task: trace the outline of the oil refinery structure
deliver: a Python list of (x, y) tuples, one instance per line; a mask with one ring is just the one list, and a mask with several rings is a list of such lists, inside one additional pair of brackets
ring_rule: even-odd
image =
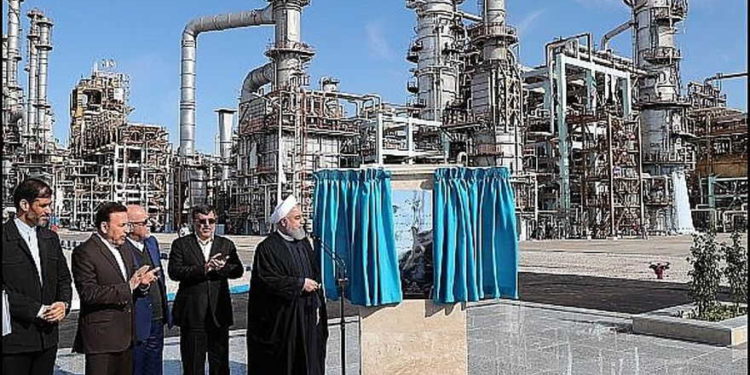
[[(405, 6), (415, 14), (414, 36), (405, 55), (414, 76), (405, 84), (411, 99), (399, 105), (384, 102), (379, 95), (341, 92), (338, 79), (326, 76), (313, 81), (306, 70), (317, 51), (302, 38), (301, 19), (311, 0), (269, 0), (266, 8), (196, 18), (187, 23), (181, 37), (181, 93), (179, 105), (179, 145), (171, 146), (164, 126), (129, 122), (129, 77), (106, 60), (96, 64), (90, 76), (79, 81), (70, 94), (70, 140), (64, 148), (53, 139), (54, 114), (47, 98), (48, 67), (52, 54), (53, 21), (37, 9), (28, 10), (29, 30), (21, 30), (22, 0), (8, 0), (7, 26), (3, 39), (2, 155), (4, 207), (12, 207), (11, 190), (24, 177), (41, 176), (55, 186), (55, 218), (61, 226), (82, 230), (90, 228), (94, 212), (104, 200), (145, 205), (157, 230), (172, 231), (186, 221), (189, 207), (204, 202), (215, 206), (226, 231), (245, 235), (269, 232), (268, 216), (280, 198), (293, 192), (299, 199), (306, 217), (312, 215), (313, 173), (322, 168), (380, 167), (397, 171), (430, 170), (441, 166), (508, 167), (513, 177), (520, 238), (604, 238), (678, 234), (709, 229), (727, 231), (747, 229), (747, 113), (727, 107), (722, 80), (747, 77), (747, 72), (717, 74), (700, 82), (682, 83), (680, 65), (683, 56), (675, 38), (689, 13), (687, 0), (623, 0), (632, 15), (599, 39), (589, 32), (523, 48), (545, 48), (542, 65), (525, 65), (518, 59), (519, 31), (507, 22), (506, 0), (480, 0), (477, 15), (462, 10), (463, 0), (405, 0)], [(244, 27), (273, 27), (275, 38), (265, 52), (267, 63), (248, 72), (242, 83), (239, 102), (217, 110), (216, 131), (196, 122), (196, 78), (197, 44), (200, 34)], [(196, 152), (196, 135), (218, 133), (219, 150), (216, 155)], [(608, 47), (613, 37), (629, 31), (633, 40), (630, 57), (620, 56)], [(18, 78), (22, 62), (28, 81), (23, 89)], [(19, 46), (26, 39), (25, 57)]]

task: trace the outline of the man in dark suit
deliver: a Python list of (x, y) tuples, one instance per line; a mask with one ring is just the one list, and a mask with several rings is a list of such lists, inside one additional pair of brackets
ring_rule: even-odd
[(228, 283), (228, 279), (235, 279), (242, 276), (244, 269), (233, 243), (228, 239), (214, 234), (216, 221), (216, 215), (214, 209), (208, 206), (199, 206), (192, 209), (194, 233), (177, 239), (172, 244), (168, 265), (169, 278), (180, 282), (173, 306), (173, 314), (174, 324), (180, 326), (180, 350), (184, 374), (203, 374), (207, 354), (210, 375), (229, 375), (228, 330), (233, 323), (233, 315)]
[[(135, 340), (133, 358), (133, 375), (162, 375), (163, 369), (164, 325), (172, 326), (171, 317), (167, 300), (167, 293), (164, 272), (158, 272), (158, 279), (149, 289), (149, 293), (138, 297), (135, 301)], [(140, 205), (129, 205), (126, 209), (131, 229), (126, 242), (122, 247), (130, 252), (136, 268), (147, 265), (153, 268), (161, 269), (161, 261), (158, 241), (151, 236), (148, 213)]]
[(132, 375), (133, 307), (134, 294), (147, 293), (148, 287), (156, 278), (154, 269), (149, 271), (147, 265), (135, 271), (132, 257), (122, 253), (120, 248), (124, 243), (130, 227), (127, 216), (127, 209), (120, 204), (109, 202), (102, 205), (95, 215), (95, 225), (97, 232), (88, 240), (73, 250), (72, 261), (73, 278), (79, 294), (81, 305), (76, 336), (74, 342), (74, 352), (85, 353), (85, 370), (87, 375)]
[(69, 312), (72, 293), (70, 273), (57, 234), (45, 228), (52, 210), (52, 189), (43, 181), (36, 179), (26, 179), (15, 189), (13, 197), (18, 216), (4, 224), (2, 232), (2, 268), (3, 288), (8, 295), (11, 323), (11, 334), (2, 337), (2, 368), (4, 374), (31, 374), (52, 375), (56, 357), (58, 341), (58, 324)]

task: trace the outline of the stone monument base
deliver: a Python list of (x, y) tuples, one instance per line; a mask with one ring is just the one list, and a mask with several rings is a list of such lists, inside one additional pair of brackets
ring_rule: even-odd
[(398, 305), (381, 307), (360, 307), (359, 313), (360, 317), (361, 375), (404, 374), (455, 374), (465, 375), (468, 371), (468, 356), (466, 314), (465, 305), (460, 304), (448, 305), (435, 305), (432, 300), (405, 300)]

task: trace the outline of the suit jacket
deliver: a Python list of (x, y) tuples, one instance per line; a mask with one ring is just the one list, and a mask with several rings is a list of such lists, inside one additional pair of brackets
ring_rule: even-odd
[(58, 324), (51, 324), (36, 317), (42, 305), (49, 305), (55, 302), (65, 302), (70, 307), (72, 293), (71, 278), (66, 259), (63, 254), (57, 234), (45, 228), (36, 229), (43, 283), (40, 285), (39, 275), (28, 246), (20, 234), (13, 219), (2, 225), (2, 284), (8, 295), (11, 318), (12, 333), (2, 337), (2, 354), (38, 351), (56, 346), (58, 342)]
[[(137, 340), (145, 340), (150, 336), (153, 313), (153, 302), (150, 294), (146, 292), (141, 294), (136, 293), (134, 302), (135, 314), (135, 335)], [(162, 298), (160, 302), (164, 318), (162, 322), (172, 328), (172, 321), (167, 300), (167, 293), (164, 273), (163, 269), (158, 274), (157, 282), (151, 285), (151, 288), (160, 288)], [(159, 251), (158, 241), (153, 237), (149, 237), (144, 241), (145, 249), (154, 267), (162, 267)], [(140, 260), (140, 251), (128, 240), (122, 247), (122, 249), (128, 251), (133, 260), (134, 268), (137, 269), (141, 267)]]
[(204, 326), (207, 314), (210, 314), (209, 318), (213, 319), (214, 324), (220, 327), (230, 327), (233, 323), (233, 315), (228, 283), (228, 279), (235, 279), (241, 277), (244, 272), (244, 268), (237, 254), (236, 248), (232, 241), (220, 236), (215, 237), (208, 257), (218, 253), (222, 253), (229, 256), (226, 265), (218, 271), (211, 271), (207, 275), (204, 271), (205, 260), (195, 234), (190, 235), (176, 239), (172, 244), (168, 265), (168, 273), (170, 278), (179, 282), (178, 290), (174, 300), (172, 313), (174, 324), (184, 328), (189, 327), (199, 328)]
[[(123, 352), (129, 348), (133, 339), (133, 297), (128, 281), (124, 279), (117, 262), (114, 256), (98, 235), (94, 234), (89, 239), (73, 250), (72, 259), (72, 272), (81, 303), (77, 331), (73, 346), (74, 352), (92, 354)], [(124, 251), (122, 258), (125, 265), (128, 280), (132, 275), (134, 271), (133, 259)]]

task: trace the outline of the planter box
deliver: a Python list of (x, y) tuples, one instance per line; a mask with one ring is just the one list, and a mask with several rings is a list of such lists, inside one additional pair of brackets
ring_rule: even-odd
[(676, 317), (679, 312), (687, 311), (695, 307), (692, 303), (654, 311), (632, 316), (634, 333), (651, 335), (724, 346), (733, 346), (747, 342), (747, 315), (737, 317), (717, 322), (712, 322)]

